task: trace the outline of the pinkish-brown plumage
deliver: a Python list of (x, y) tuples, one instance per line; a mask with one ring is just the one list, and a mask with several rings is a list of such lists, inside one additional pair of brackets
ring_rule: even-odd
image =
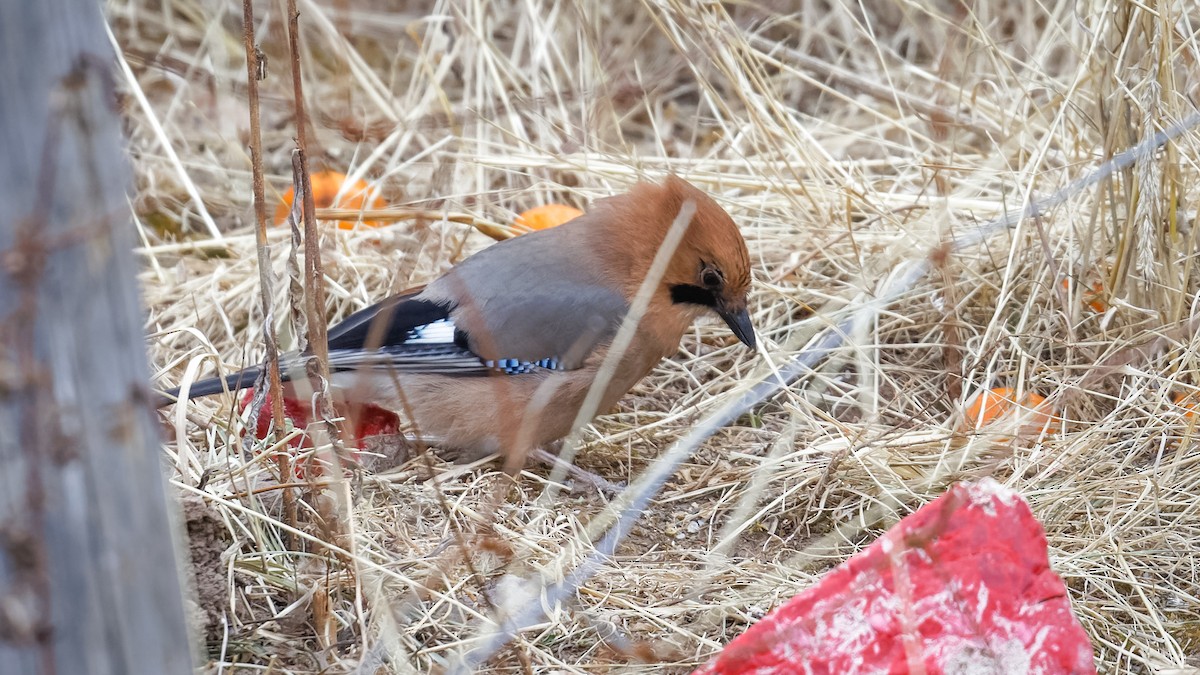
[[(364, 401), (397, 411), (411, 422), (416, 434), (469, 458), (497, 451), (520, 459), (530, 450), (566, 436), (571, 431), (611, 343), (672, 224), (686, 201), (695, 203), (695, 213), (654, 292), (628, 349), (621, 355), (595, 413), (609, 409), (663, 359), (676, 352), (684, 333), (699, 314), (715, 310), (744, 343), (755, 345), (747, 309), (751, 265), (744, 240), (729, 215), (706, 194), (673, 175), (660, 184), (639, 183), (630, 192), (598, 201), (587, 214), (563, 225), (498, 243), (471, 257), (422, 289), (395, 296), (351, 316), (329, 332), (333, 392), (344, 403)], [(196, 396), (253, 384), (253, 374), (247, 371), (229, 378), (195, 383), (187, 395)]]

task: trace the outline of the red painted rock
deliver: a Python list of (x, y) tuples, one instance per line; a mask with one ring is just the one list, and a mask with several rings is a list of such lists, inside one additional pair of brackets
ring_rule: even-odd
[(1050, 568), (1043, 530), (1021, 497), (988, 478), (974, 484), (957, 484), (944, 495), (901, 521), (872, 545), (830, 572), (816, 585), (775, 610), (725, 647), (724, 651), (693, 675), (768, 673), (930, 675), (973, 673), (999, 675), (1096, 673), (1089, 639), (1072, 613), (1064, 584)]
[[(357, 449), (364, 450), (372, 439), (383, 436), (393, 436), (400, 433), (400, 420), (396, 413), (371, 404), (363, 404), (347, 408), (335, 407), (335, 413), (346, 420), (353, 429), (353, 436), (346, 440)], [(283, 400), (285, 415), (297, 429), (306, 429), (311, 419), (311, 405), (286, 396)], [(268, 402), (257, 420), (255, 435), (260, 440), (266, 438), (271, 424), (271, 416)], [(311, 438), (305, 433), (289, 440), (287, 445), (294, 450), (312, 448)], [(240, 406), (243, 411), (248, 407), (255, 390), (251, 389), (246, 391)], [(296, 477), (305, 478), (305, 471), (298, 464), (295, 468)], [(359, 452), (353, 452), (353, 459), (360, 460)]]

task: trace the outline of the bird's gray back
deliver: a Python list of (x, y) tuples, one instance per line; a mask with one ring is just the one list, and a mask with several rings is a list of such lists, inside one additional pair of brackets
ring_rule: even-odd
[(620, 290), (619, 280), (608, 279), (590, 251), (578, 245), (581, 226), (586, 227), (586, 217), (553, 229), (528, 234), (493, 245), (456, 265), (449, 273), (431, 283), (420, 296), (427, 299), (454, 303), (453, 321), (470, 336), (472, 350), (486, 359), (536, 360), (546, 358), (557, 358), (564, 369), (576, 368), (593, 349), (611, 339), (629, 308)]

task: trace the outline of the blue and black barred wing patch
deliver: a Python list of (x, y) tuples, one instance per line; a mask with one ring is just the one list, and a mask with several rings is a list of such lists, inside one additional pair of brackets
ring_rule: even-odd
[(534, 361), (525, 361), (514, 359), (487, 360), (483, 362), (486, 367), (500, 373), (511, 375), (516, 375), (534, 372), (538, 370), (563, 370), (559, 360), (555, 358), (547, 358)]

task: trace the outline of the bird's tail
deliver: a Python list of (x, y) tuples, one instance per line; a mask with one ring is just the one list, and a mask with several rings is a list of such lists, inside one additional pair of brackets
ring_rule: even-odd
[[(192, 383), (187, 392), (187, 398), (189, 399), (221, 393), (227, 391), (231, 392), (253, 387), (262, 368), (255, 366), (240, 371), (224, 378), (210, 378)], [(163, 407), (180, 399), (181, 387), (175, 387), (163, 393), (157, 403), (157, 407)]]

